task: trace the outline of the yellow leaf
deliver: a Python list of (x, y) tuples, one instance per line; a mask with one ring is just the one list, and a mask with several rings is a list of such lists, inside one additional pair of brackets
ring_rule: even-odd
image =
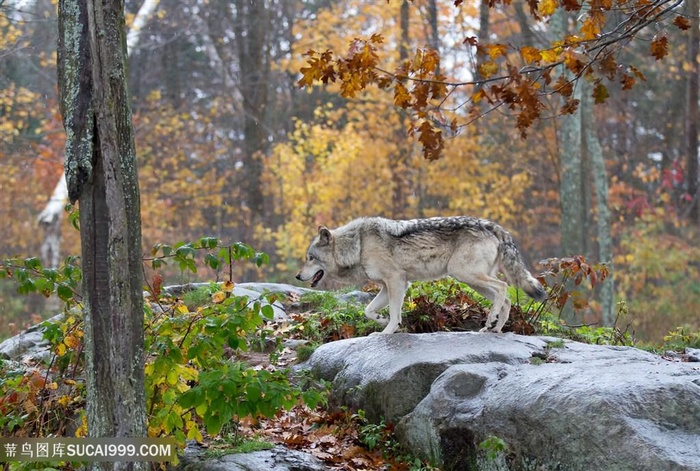
[(553, 49), (542, 50), (541, 53), (542, 59), (546, 62), (552, 63), (557, 61), (559, 57), (560, 53), (560, 48), (551, 48)]
[(551, 16), (559, 5), (557, 0), (542, 0), (538, 5), (538, 12), (543, 16)]
[(226, 294), (222, 291), (218, 291), (212, 295), (212, 300), (215, 304), (219, 304), (223, 302), (226, 298)]
[(70, 335), (64, 339), (64, 342), (68, 348), (74, 349), (78, 346), (80, 342), (78, 338), (76, 336)]
[(478, 70), (482, 78), (488, 78), (492, 76), (498, 72), (499, 66), (494, 62), (490, 61), (479, 65)]
[(584, 37), (584, 39), (588, 40), (595, 39), (600, 32), (600, 28), (593, 19), (589, 17), (584, 21), (582, 26), (580, 30)]
[(229, 280), (226, 281), (221, 284), (221, 290), (226, 293), (230, 293), (233, 291), (234, 287), (235, 286), (233, 282)]
[(526, 46), (520, 49), (521, 54), (523, 58), (526, 63), (539, 62), (542, 58), (542, 54), (539, 49), (534, 47)]
[(62, 356), (65, 355), (66, 351), (66, 345), (63, 343), (59, 343), (56, 348), (56, 352), (58, 356)]
[(405, 109), (410, 106), (412, 102), (412, 98), (406, 87), (401, 83), (397, 81), (394, 92), (394, 103), (395, 105)]
[(487, 52), (492, 60), (504, 55), (506, 54), (507, 46), (503, 44), (489, 44), (486, 46)]
[(174, 369), (170, 369), (167, 374), (166, 379), (168, 383), (168, 384), (173, 385), (177, 384), (179, 378), (177, 373)]
[(198, 427), (193, 423), (194, 425), (190, 426), (190, 427), (187, 433), (187, 439), (190, 440), (195, 440), (198, 442), (202, 442), (203, 438), (201, 433)]
[(71, 397), (66, 395), (62, 395), (57, 401), (59, 405), (65, 408), (66, 407), (70, 404), (71, 400)]

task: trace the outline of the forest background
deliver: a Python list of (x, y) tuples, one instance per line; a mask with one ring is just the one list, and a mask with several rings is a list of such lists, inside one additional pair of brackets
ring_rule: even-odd
[[(493, 219), (513, 233), (533, 272), (541, 259), (583, 254), (590, 260), (612, 264), (615, 301), (626, 301), (631, 328), (640, 339), (659, 341), (666, 332), (679, 326), (700, 329), (700, 257), (696, 218), (697, 178), (688, 164), (698, 155), (688, 151), (688, 129), (697, 128), (688, 95), (696, 59), (689, 60), (696, 38), (683, 29), (663, 24), (664, 54), (648, 52), (659, 43), (657, 30), (643, 31), (619, 54), (635, 66), (633, 77), (592, 90), (597, 106), (575, 112), (589, 115), (574, 131), (594, 134), (605, 163), (612, 258), (601, 254), (599, 189), (594, 184), (593, 146), (584, 138), (575, 150), (562, 137), (568, 122), (560, 117), (561, 98), (551, 97), (523, 136), (522, 115), (505, 106), (491, 108), (473, 103), (472, 90), (455, 89), (440, 103), (446, 139), (439, 159), (429, 162), (417, 137), (415, 115), (398, 108), (396, 92), (370, 87), (347, 100), (339, 83), (298, 86), (311, 50), (345, 52), (354, 38), (382, 34), (377, 56), (388, 70), (406, 57), (420, 63), (429, 47), (440, 52), (440, 73), (452, 81), (466, 81), (485, 73), (503, 51), (492, 49), (479, 55), (472, 39), (480, 35), (511, 45), (552, 42), (549, 22), (524, 14), (524, 2), (486, 8), (478, 2), (353, 0), (269, 0), (251, 1), (151, 0), (152, 13), (138, 29), (139, 40), (130, 53), (130, 85), (140, 179), (144, 255), (152, 245), (214, 236), (228, 243), (240, 240), (270, 254), (271, 263), (257, 270), (241, 267), (236, 280), (290, 282), (319, 223), (334, 227), (360, 216), (378, 215), (395, 218), (468, 215)], [(65, 137), (56, 99), (56, 0), (0, 1), (0, 257), (39, 255), (51, 228), (37, 222), (62, 174)], [(19, 297), (12, 282), (0, 279), (0, 339), (49, 313), (43, 299)], [(79, 236), (67, 217), (60, 218), (61, 256), (79, 253)], [(592, 299), (576, 322), (601, 324), (604, 312), (596, 289), (584, 294)], [(572, 153), (580, 155), (574, 194), (565, 182)], [(126, 1), (128, 29), (145, 2)], [(165, 274), (168, 283), (191, 281), (174, 268)], [(223, 275), (201, 271), (196, 279), (211, 280)], [(574, 215), (566, 206), (574, 200), (580, 203)]]

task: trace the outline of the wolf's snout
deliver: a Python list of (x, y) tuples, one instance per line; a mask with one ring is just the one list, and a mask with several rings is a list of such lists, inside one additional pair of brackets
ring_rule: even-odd
[(300, 281), (302, 281), (301, 275), (299, 271), (295, 276), (296, 279)]

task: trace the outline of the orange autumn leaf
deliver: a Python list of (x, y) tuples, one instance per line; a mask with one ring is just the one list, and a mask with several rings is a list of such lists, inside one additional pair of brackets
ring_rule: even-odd
[(651, 55), (657, 60), (661, 59), (668, 54), (668, 40), (666, 36), (655, 36), (652, 41), (651, 46)]

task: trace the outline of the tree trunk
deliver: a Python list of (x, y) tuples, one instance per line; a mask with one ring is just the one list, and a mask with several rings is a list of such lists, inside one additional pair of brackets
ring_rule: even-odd
[(696, 226), (700, 223), (700, 206), (698, 190), (698, 179), (699, 175), (698, 164), (698, 121), (700, 117), (698, 106), (698, 93), (700, 68), (698, 64), (698, 55), (700, 51), (700, 24), (698, 17), (700, 10), (700, 0), (688, 0), (687, 5), (691, 27), (688, 48), (688, 61), (691, 68), (688, 72), (687, 91), (687, 123), (686, 127), (687, 139), (687, 186), (690, 203), (688, 210), (688, 217), (692, 224)]
[[(65, 181), (66, 177), (65, 172), (61, 176), (51, 197), (44, 208), (37, 217), (37, 221), (44, 231), (44, 238), (41, 250), (42, 263), (46, 266), (56, 267), (60, 258), (61, 223), (65, 205), (68, 201), (68, 189)], [(131, 53), (138, 45), (141, 31), (152, 17), (157, 9), (160, 0), (145, 0), (135, 17), (127, 38), (127, 55)]]
[[(560, 186), (561, 230), (561, 249), (564, 256), (584, 254), (586, 248), (585, 235), (587, 231), (586, 224), (586, 209), (583, 180), (582, 137), (582, 124), (580, 108), (576, 113), (563, 116), (559, 121), (561, 125), (558, 131), (558, 148), (561, 173), (559, 177)], [(559, 8), (550, 21), (553, 37), (564, 37), (568, 32), (569, 15)], [(574, 317), (573, 310), (567, 303), (561, 313), (561, 317), (568, 323), (573, 323)], [(582, 91), (580, 82), (576, 87), (575, 98), (581, 100)]]
[[(390, 156), (388, 165), (391, 173), (392, 195), (392, 209), (391, 218), (401, 219), (407, 216), (408, 196), (411, 178), (409, 173), (408, 160), (410, 153), (410, 148), (405, 141), (405, 128), (403, 125), (407, 116), (406, 111), (397, 107), (396, 111), (399, 125), (394, 133), (394, 141), (398, 150)], [(410, 39), (409, 32), (409, 0), (403, 0), (401, 5), (399, 22), (401, 31), (401, 37), (399, 47), (399, 63), (402, 64), (408, 59), (408, 48)]]
[[(482, 0), (479, 8), (479, 27), (478, 38), (480, 43), (486, 43), (489, 41), (490, 19), (490, 9), (489, 2), (485, 0)], [(480, 67), (486, 59), (481, 55), (477, 55), (476, 60), (476, 65), (474, 73), (476, 82), (483, 80), (483, 76), (479, 73)], [(474, 90), (477, 91), (483, 87), (482, 83), (477, 83)]]
[[(130, 105), (127, 87), (126, 48), (123, 3), (118, 0), (60, 0), (59, 5), (59, 34), (58, 61), (61, 108), (67, 135), (65, 170), (70, 201), (79, 200), (83, 270), (88, 433), (92, 437), (146, 437), (144, 378), (143, 309), (142, 286), (140, 205)], [(147, 463), (95, 463), (92, 469), (148, 469)]]
[(585, 146), (591, 165), (596, 198), (598, 253), (599, 261), (607, 263), (610, 269), (610, 275), (600, 286), (600, 297), (602, 309), (602, 324), (606, 326), (612, 326), (615, 321), (614, 284), (612, 273), (613, 267), (613, 245), (611, 231), (611, 219), (608, 201), (608, 193), (607, 174), (602, 150), (593, 119), (593, 105), (589, 84), (582, 84), (584, 88), (581, 110)]
[(263, 163), (261, 157), (267, 146), (267, 132), (265, 128), (265, 117), (267, 112), (269, 63), (266, 59), (266, 49), (268, 28), (270, 23), (265, 1), (237, 0), (235, 4), (238, 17), (235, 22), (236, 38), (240, 68), (240, 88), (243, 98), (244, 120), (244, 155), (246, 159), (245, 166), (245, 186), (248, 206), (254, 222), (264, 216), (265, 205), (262, 185)]

